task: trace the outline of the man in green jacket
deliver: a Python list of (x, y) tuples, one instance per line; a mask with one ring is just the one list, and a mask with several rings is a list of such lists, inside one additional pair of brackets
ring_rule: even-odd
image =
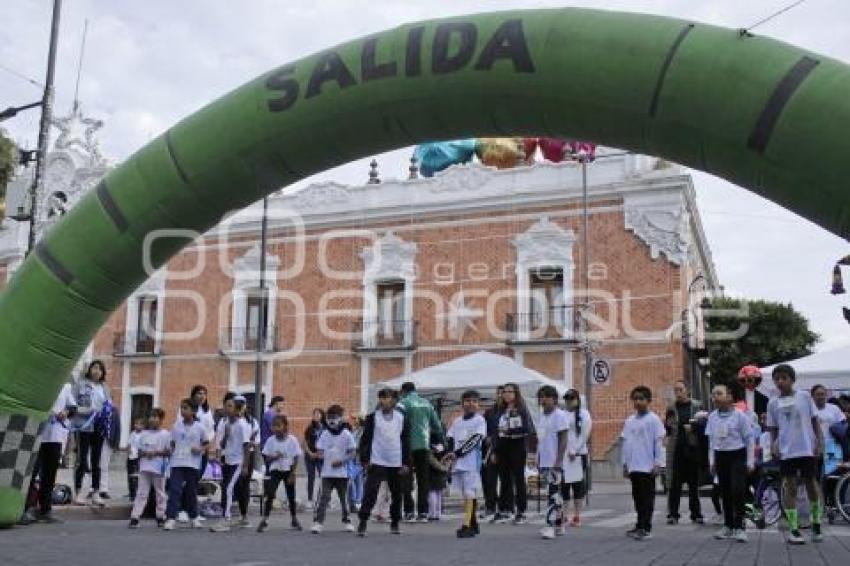
[[(417, 486), (417, 522), (428, 522), (428, 501), (430, 477), (429, 457), (431, 450), (432, 437), (440, 444), (445, 444), (443, 427), (437, 414), (431, 403), (417, 394), (414, 382), (405, 382), (401, 388), (401, 408), (405, 415), (408, 422), (410, 448), (415, 474)], [(407, 521), (413, 517), (406, 517)]]

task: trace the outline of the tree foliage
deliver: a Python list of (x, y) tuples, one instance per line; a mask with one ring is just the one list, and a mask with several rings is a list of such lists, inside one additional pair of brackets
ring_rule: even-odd
[[(813, 346), (820, 340), (820, 336), (810, 330), (808, 320), (789, 304), (760, 300), (752, 300), (718, 297), (706, 302), (705, 321), (709, 352), (711, 373), (715, 382), (725, 382), (735, 379), (741, 366), (751, 364), (762, 367), (787, 361), (811, 354)], [(737, 338), (715, 339), (718, 333), (739, 334)]]
[(4, 218), (5, 210), (6, 187), (14, 174), (15, 167), (17, 160), (17, 149), (14, 143), (6, 137), (4, 131), (0, 128), (0, 219)]

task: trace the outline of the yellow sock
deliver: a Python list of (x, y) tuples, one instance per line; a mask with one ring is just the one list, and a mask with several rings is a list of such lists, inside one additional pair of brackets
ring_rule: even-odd
[(474, 514), (474, 501), (467, 498), (464, 502), (464, 520), (463, 525), (466, 527), (471, 527)]

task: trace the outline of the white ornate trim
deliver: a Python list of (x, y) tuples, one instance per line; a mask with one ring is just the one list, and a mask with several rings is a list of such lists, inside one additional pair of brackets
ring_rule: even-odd
[(296, 210), (311, 211), (321, 210), (324, 207), (331, 205), (337, 206), (347, 204), (351, 199), (351, 195), (349, 189), (344, 185), (331, 181), (332, 182), (319, 183), (311, 185), (293, 195), (292, 197), (291, 207)]
[(389, 230), (385, 235), (377, 240), (374, 245), (363, 249), (360, 255), (364, 262), (364, 282), (372, 282), (383, 279), (415, 279), (415, 259), (418, 246), (412, 242), (406, 242)]
[(667, 192), (649, 192), (640, 194), (624, 194), (624, 210), (625, 227), (633, 232), (650, 247), (651, 258), (656, 259), (663, 253), (669, 261), (677, 265), (685, 265), (688, 260), (690, 244), (689, 214), (682, 194)]
[[(234, 289), (242, 289), (257, 288), (260, 286), (261, 256), (260, 242), (257, 242), (244, 254), (234, 261)], [(269, 287), (276, 287), (277, 272), (280, 265), (280, 259), (276, 256), (266, 253), (266, 263), (264, 276), (265, 284)]]
[[(573, 262), (573, 246), (576, 240), (573, 230), (564, 230), (544, 216), (524, 233), (514, 237), (513, 244), (517, 251), (517, 264), (525, 269), (540, 266), (571, 266)], [(565, 277), (569, 275), (565, 269)]]
[(490, 167), (475, 163), (456, 165), (434, 175), (433, 180), (427, 184), (431, 193), (436, 193), (466, 191), (475, 191), (483, 187), (490, 182), (497, 170), (496, 168)]

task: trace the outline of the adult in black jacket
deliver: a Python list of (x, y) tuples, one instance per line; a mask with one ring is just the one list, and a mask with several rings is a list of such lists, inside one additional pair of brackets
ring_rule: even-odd
[(322, 409), (317, 408), (313, 410), (311, 422), (307, 425), (304, 434), (305, 448), (305, 466), (308, 481), (307, 490), (308, 502), (312, 503), (313, 499), (315, 482), (316, 477), (320, 475), (323, 462), (318, 456), (318, 451), (316, 445), (317, 440), (321, 434), (327, 427), (325, 413)]
[(511, 512), (515, 512), (513, 524), (522, 524), (528, 521), (525, 516), (527, 508), (527, 490), (525, 474), (527, 455), (532, 441), (536, 433), (532, 418), (525, 404), (517, 383), (506, 383), (503, 388), (503, 407), (498, 419), (498, 430), (495, 449), (495, 459), (499, 472), (501, 488), (499, 511), (493, 518), (493, 522), (503, 522), (509, 520)]
[(411, 462), (409, 443), (409, 422), (400, 411), (395, 408), (396, 398), (394, 391), (385, 388), (378, 393), (380, 408), (366, 417), (359, 445), (359, 456), (366, 473), (366, 483), (359, 515), (358, 536), (365, 536), (369, 517), (376, 502), (379, 489), (382, 482), (387, 481), (391, 496), (390, 516), (392, 533), (400, 535), (400, 527), (402, 499), (400, 476), (408, 474)]
[(495, 448), (498, 438), (498, 422), (504, 407), (502, 397), (504, 386), (498, 386), (496, 390), (496, 397), (493, 405), (484, 412), (484, 416), (487, 426), (487, 436), (483, 444), (482, 482), (485, 504), (485, 509), (482, 518), (494, 515), (497, 511), (498, 498), (499, 470), (495, 460)]

